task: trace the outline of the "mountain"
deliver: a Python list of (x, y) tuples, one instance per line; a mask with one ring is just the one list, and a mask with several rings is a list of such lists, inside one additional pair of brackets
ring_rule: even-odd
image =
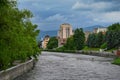
[(91, 32), (95, 29), (93, 28), (98, 28), (99, 27), (100, 28), (105, 26), (97, 25), (93, 25), (95, 26), (84, 27), (83, 30), (86, 31), (91, 31)]
[(46, 35), (49, 35), (50, 37), (57, 36), (57, 30), (52, 30), (54, 31), (40, 31), (39, 36), (38, 34), (37, 40), (43, 39)]

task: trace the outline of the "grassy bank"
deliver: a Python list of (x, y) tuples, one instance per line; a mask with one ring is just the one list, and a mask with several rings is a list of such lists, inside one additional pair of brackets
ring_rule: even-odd
[(99, 51), (101, 49), (99, 48), (92, 48), (86, 47), (82, 50), (85, 51)]
[[(101, 48), (95, 48), (85, 47), (81, 50), (86, 51), (100, 51)], [(109, 50), (105, 50), (105, 52), (112, 52), (118, 50), (115, 48)]]
[(45, 51), (54, 52), (58, 52), (69, 53), (76, 53), (76, 50), (58, 50), (48, 49), (46, 49), (41, 51)]
[(113, 64), (120, 65), (120, 57), (119, 57), (115, 59), (112, 63)]

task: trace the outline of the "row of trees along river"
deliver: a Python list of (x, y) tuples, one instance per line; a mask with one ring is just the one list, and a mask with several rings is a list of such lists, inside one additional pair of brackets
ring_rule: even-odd
[(85, 35), (82, 28), (79, 29), (79, 28), (76, 29), (74, 33), (74, 35), (67, 39), (67, 41), (65, 45), (61, 47), (57, 48), (58, 44), (57, 46), (57, 43), (58, 42), (56, 38), (55, 40), (55, 37), (52, 37), (48, 43), (47, 48), (50, 49), (56, 48), (56, 50), (63, 50), (61, 51), (68, 50), (81, 50), (87, 48), (85, 47), (93, 49), (91, 48), (94, 48), (100, 49), (100, 48), (109, 50), (112, 49), (118, 49), (116, 48), (120, 47), (120, 24), (118, 23), (114, 23), (116, 24), (113, 24), (109, 26), (108, 25), (108, 30), (107, 32), (103, 34), (102, 32), (96, 33), (91, 33), (88, 37), (87, 41), (85, 41)]
[(40, 30), (36, 30), (37, 26), (37, 25), (32, 24), (31, 20), (29, 19), (33, 17), (33, 15), (29, 10), (23, 9), (25, 10), (20, 10), (18, 9), (16, 0), (0, 0), (0, 70), (5, 69), (13, 65), (14, 61), (19, 60), (19, 61), (23, 61), (23, 62), (28, 59), (32, 56), (36, 57), (36, 54), (37, 56), (39, 51), (40, 51), (38, 47), (37, 48), (36, 37), (38, 35), (39, 31)]

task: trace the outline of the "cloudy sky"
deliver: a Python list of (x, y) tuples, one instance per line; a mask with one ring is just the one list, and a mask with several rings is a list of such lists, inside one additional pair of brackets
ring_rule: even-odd
[(19, 0), (18, 3), (18, 7), (21, 9), (27, 9), (31, 10), (34, 15), (34, 18), (32, 18), (32, 22), (38, 25), (38, 28), (41, 30), (55, 30), (59, 29), (60, 24), (65, 23), (69, 23), (74, 27), (72, 28), (85, 27), (96, 25), (98, 25), (107, 26), (112, 24), (113, 23), (120, 22), (120, 0)]

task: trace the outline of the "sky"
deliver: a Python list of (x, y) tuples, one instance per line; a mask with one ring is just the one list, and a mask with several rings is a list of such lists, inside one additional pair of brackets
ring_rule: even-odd
[(33, 14), (35, 16), (31, 19), (33, 23), (38, 25), (38, 29), (46, 31), (54, 30), (58, 30), (61, 24), (63, 23), (67, 23), (71, 24), (73, 28), (86, 27), (97, 25), (100, 25), (106, 27), (114, 23), (120, 22), (120, 0), (18, 0), (18, 5), (19, 9), (27, 9), (31, 11)]

